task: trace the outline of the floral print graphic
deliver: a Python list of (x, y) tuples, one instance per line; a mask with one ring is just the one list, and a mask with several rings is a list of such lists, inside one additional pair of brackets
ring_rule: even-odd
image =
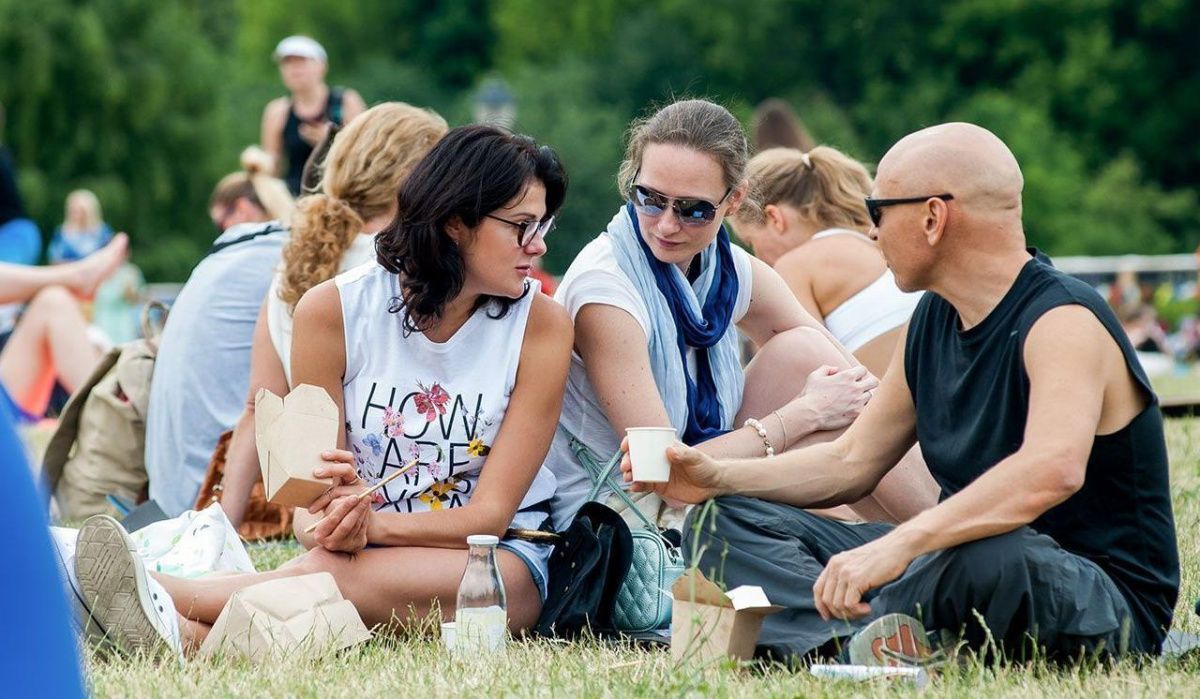
[(390, 407), (385, 408), (382, 420), (383, 426), (383, 434), (390, 438), (397, 438), (403, 436), (404, 419), (402, 414)]
[(449, 401), (449, 395), (439, 383), (435, 382), (428, 388), (418, 381), (419, 393), (414, 396), (414, 404), (417, 410), (425, 416), (427, 422), (433, 422), (438, 416), (446, 414), (446, 405)]
[(469, 443), (467, 449), (467, 454), (472, 457), (480, 457), (488, 455), (490, 451), (490, 446), (484, 444), (482, 439), (476, 438)]
[(348, 423), (348, 445), (364, 483), (369, 486), (412, 461), (417, 460), (416, 467), (371, 497), (373, 509), (402, 512), (454, 509), (468, 502), (495, 437), (504, 407), (491, 405), (483, 394), (459, 394), (441, 380), (417, 379), (406, 381), (407, 388), (374, 385), (368, 393), (371, 397), (363, 409), (351, 411), (354, 416)]
[(432, 484), (427, 490), (417, 498), (426, 504), (431, 511), (441, 510), (444, 509), (444, 504), (450, 500), (460, 481), (454, 477), (450, 479)]

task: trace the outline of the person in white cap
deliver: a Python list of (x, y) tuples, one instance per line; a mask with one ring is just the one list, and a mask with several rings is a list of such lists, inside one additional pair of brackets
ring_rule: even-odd
[(324, 137), (331, 123), (342, 126), (364, 111), (366, 106), (361, 96), (353, 89), (327, 86), (325, 79), (328, 66), (326, 52), (318, 42), (308, 36), (294, 35), (281, 40), (272, 55), (279, 66), (282, 79), (291, 95), (272, 100), (263, 111), (261, 144), (275, 159), (277, 172), (287, 184), (293, 195), (300, 195), (303, 168), (314, 148)]

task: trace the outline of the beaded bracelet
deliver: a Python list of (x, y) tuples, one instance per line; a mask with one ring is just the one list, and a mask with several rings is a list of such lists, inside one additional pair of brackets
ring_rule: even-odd
[(766, 456), (771, 457), (775, 455), (775, 450), (768, 438), (766, 430), (760, 421), (754, 418), (750, 418), (745, 421), (743, 426), (750, 427), (756, 431), (759, 437), (763, 440)]

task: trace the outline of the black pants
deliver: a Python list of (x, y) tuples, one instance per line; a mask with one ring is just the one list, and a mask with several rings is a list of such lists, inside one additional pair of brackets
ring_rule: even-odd
[(879, 615), (900, 612), (920, 618), (930, 632), (947, 633), (994, 660), (997, 650), (1010, 660), (1029, 658), (1034, 647), (1051, 659), (1068, 660), (1084, 653), (1121, 654), (1127, 650), (1150, 651), (1132, 628), (1131, 608), (1109, 576), (1093, 562), (1063, 550), (1054, 540), (1028, 527), (917, 557), (900, 578), (866, 595), (872, 615), (852, 622), (822, 620), (813, 602), (813, 586), (830, 557), (885, 535), (892, 525), (872, 523), (851, 524), (823, 518), (795, 507), (739, 496), (715, 499), (715, 509), (697, 507), (690, 516), (685, 545), (688, 562), (698, 552), (702, 573), (732, 588), (744, 584), (761, 585), (771, 601), (786, 608), (766, 618), (759, 641), (759, 655), (780, 660), (793, 660), (828, 652)]

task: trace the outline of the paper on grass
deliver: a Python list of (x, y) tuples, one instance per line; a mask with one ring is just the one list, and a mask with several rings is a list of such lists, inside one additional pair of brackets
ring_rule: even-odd
[(346, 648), (368, 640), (371, 636), (352, 603), (342, 598), (332, 575), (323, 573), (275, 579), (254, 585), (234, 593), (219, 616), (200, 650), (200, 655), (204, 657), (222, 653), (245, 657), (256, 662), (291, 656), (316, 656)]

